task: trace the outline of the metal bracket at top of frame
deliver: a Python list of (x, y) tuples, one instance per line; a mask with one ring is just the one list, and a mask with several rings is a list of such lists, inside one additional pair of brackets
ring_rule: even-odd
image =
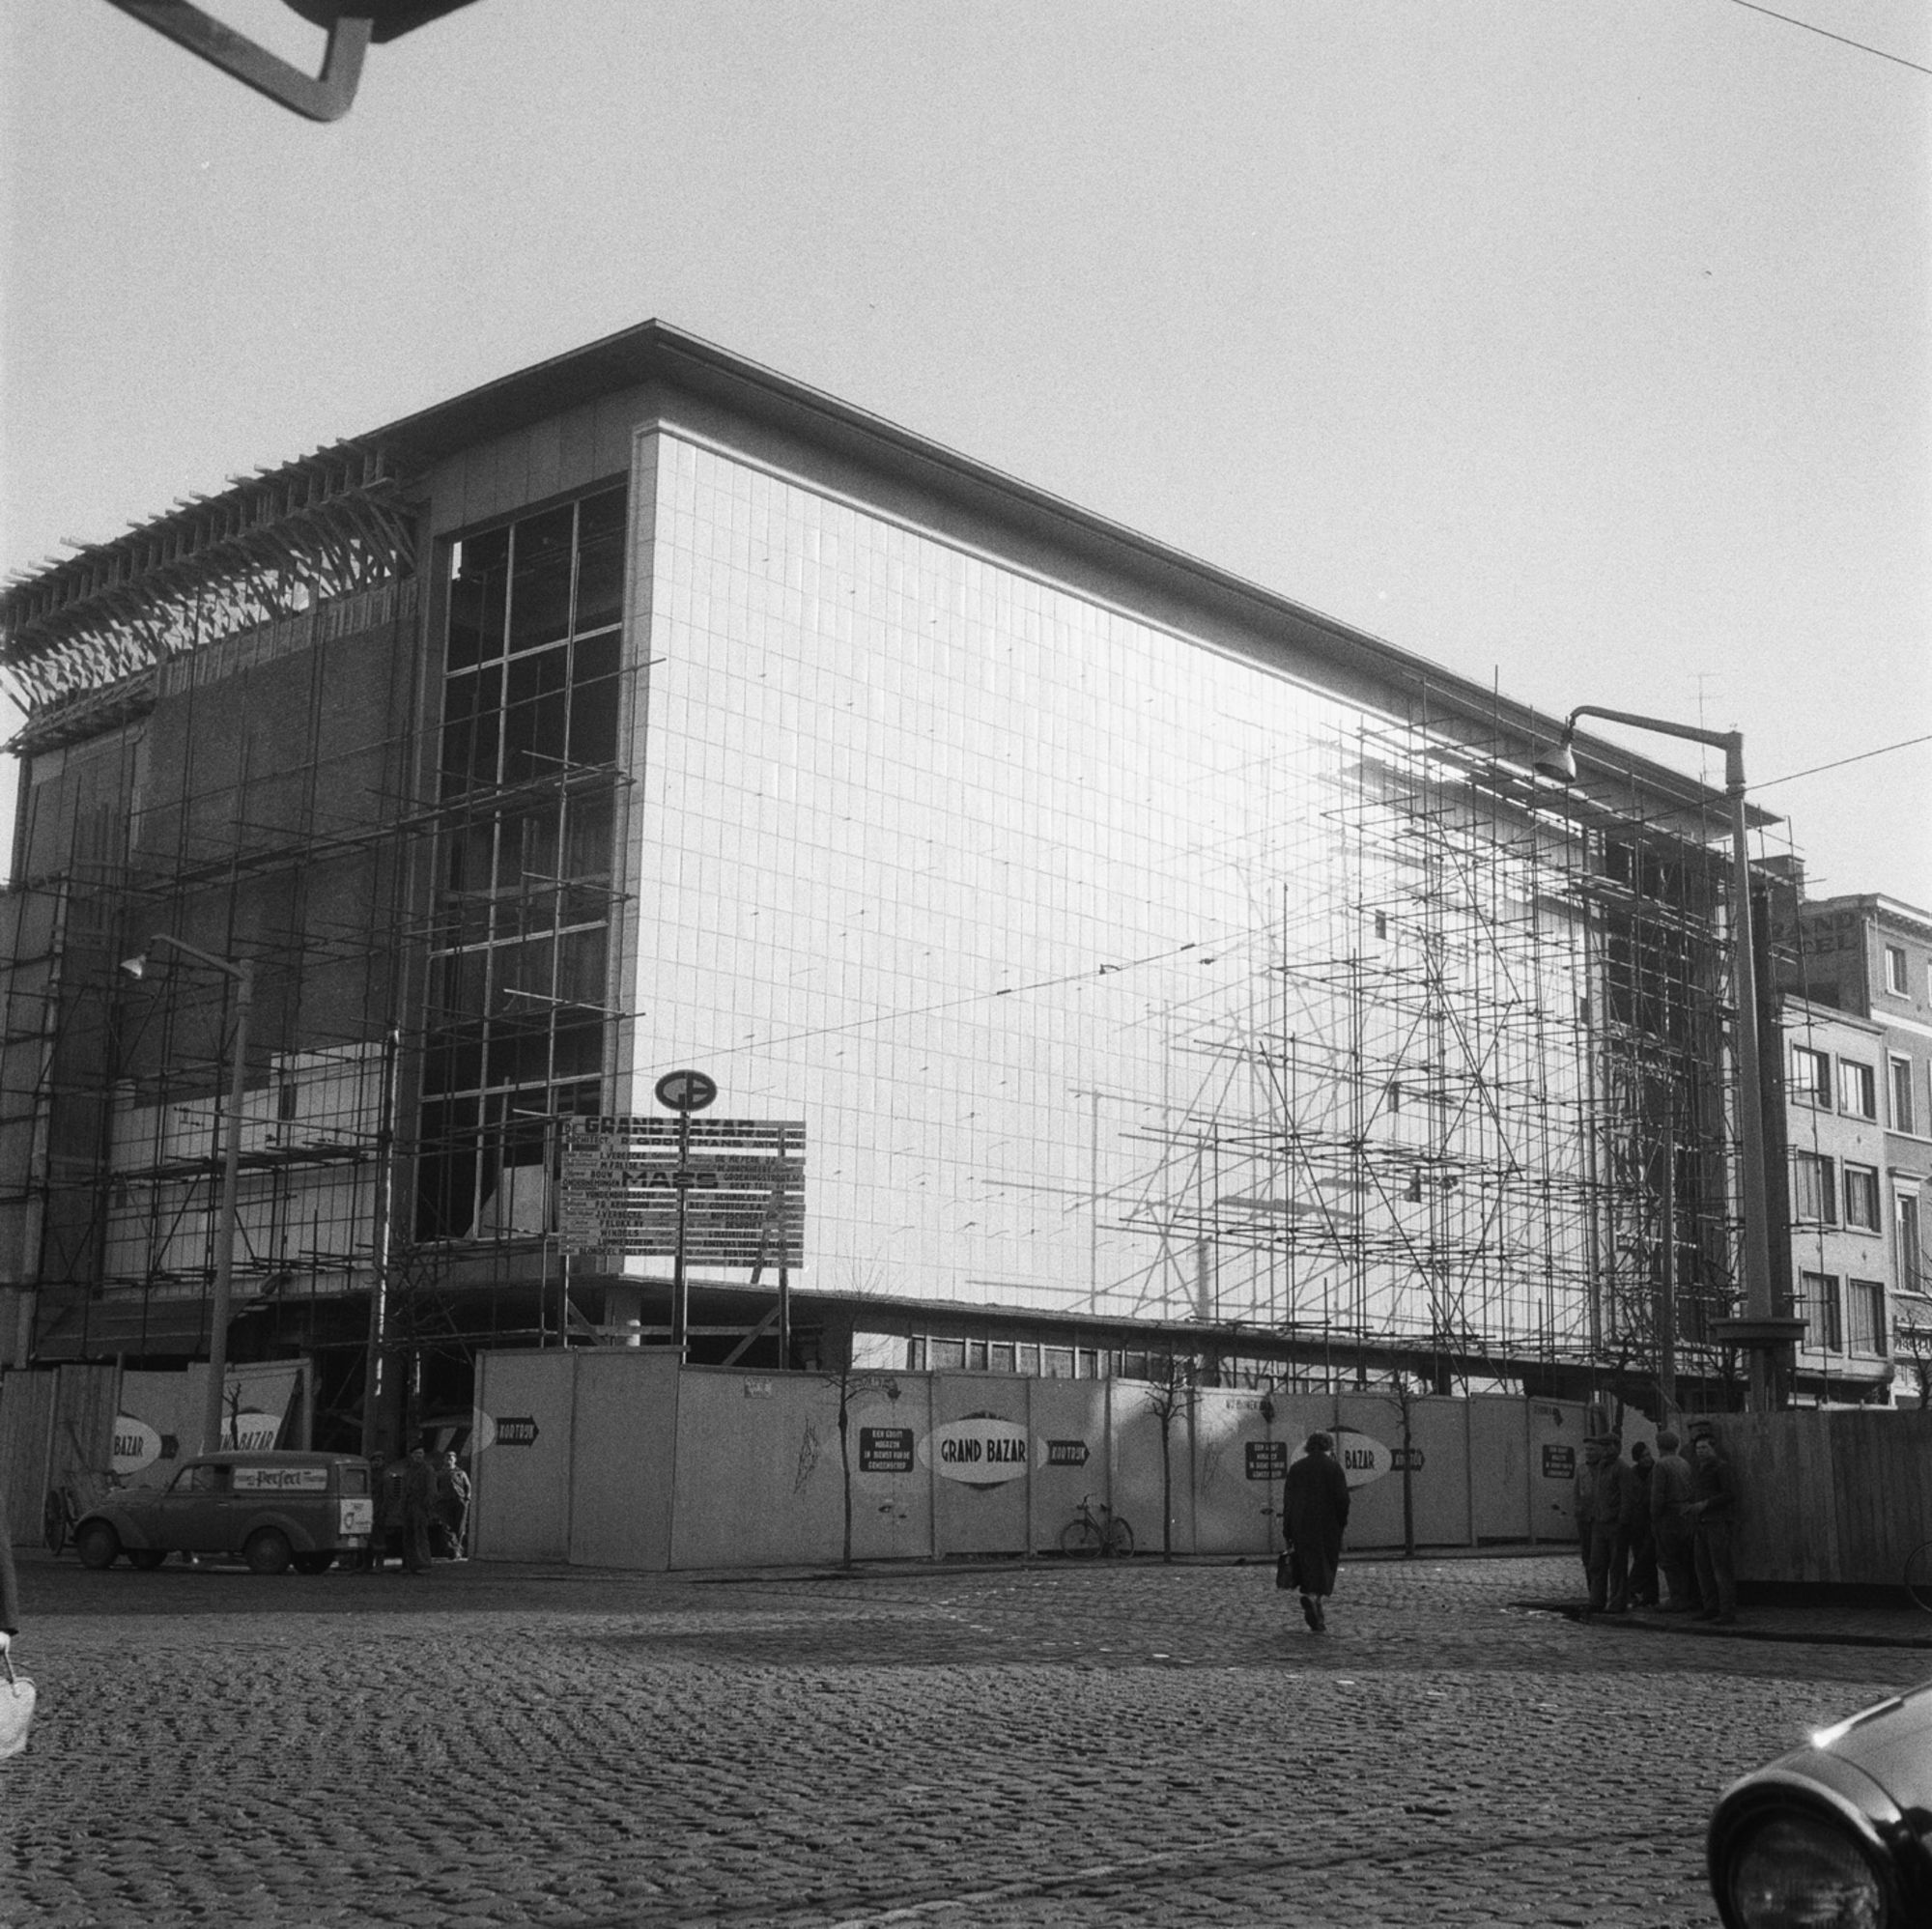
[(111, 4), (270, 99), (314, 121), (328, 122), (341, 118), (353, 104), (375, 22), (373, 12), (340, 14), (329, 21), (321, 73), (309, 75), (207, 14), (190, 0), (108, 0)]

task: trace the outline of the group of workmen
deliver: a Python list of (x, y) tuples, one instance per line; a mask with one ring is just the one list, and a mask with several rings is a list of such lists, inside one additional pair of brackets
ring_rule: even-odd
[(374, 1522), (366, 1568), (373, 1573), (385, 1567), (389, 1544), (399, 1542), (403, 1573), (427, 1573), (436, 1559), (467, 1560), (467, 1526), (472, 1485), (453, 1451), (445, 1451), (433, 1462), (426, 1449), (418, 1445), (405, 1458), (391, 1461), (378, 1454), (370, 1460), (370, 1489), (374, 1503)]
[(1604, 1433), (1588, 1438), (1575, 1483), (1575, 1511), (1588, 1589), (1588, 1612), (1620, 1615), (1643, 1606), (1720, 1624), (1737, 1622), (1737, 1603), (1733, 1546), (1738, 1496), (1734, 1473), (1709, 1422), (1694, 1422), (1690, 1429), (1690, 1460), (1680, 1452), (1680, 1436), (1669, 1429), (1658, 1433), (1655, 1452), (1643, 1441), (1635, 1442), (1626, 1460), (1617, 1436)]

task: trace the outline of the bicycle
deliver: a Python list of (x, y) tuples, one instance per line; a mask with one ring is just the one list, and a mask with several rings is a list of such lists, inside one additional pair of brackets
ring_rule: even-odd
[(57, 1557), (71, 1541), (73, 1526), (106, 1495), (126, 1485), (125, 1477), (110, 1471), (104, 1475), (84, 1468), (75, 1470), (70, 1479), (48, 1488), (43, 1506), (43, 1540), (49, 1552)]
[(1903, 1574), (1905, 1592), (1914, 1604), (1925, 1611), (1932, 1612), (1932, 1540), (1919, 1545), (1907, 1558)]
[(1063, 1528), (1059, 1543), (1061, 1553), (1071, 1556), (1128, 1557), (1134, 1552), (1134, 1536), (1130, 1524), (1103, 1502), (1096, 1512), (1091, 1504), (1091, 1496), (1083, 1496), (1076, 1517)]

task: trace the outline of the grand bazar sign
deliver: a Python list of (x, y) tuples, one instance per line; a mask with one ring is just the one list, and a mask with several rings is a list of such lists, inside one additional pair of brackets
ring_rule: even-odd
[(1030, 1441), (1027, 1427), (987, 1414), (978, 1414), (946, 1424), (932, 1431), (920, 1445), (920, 1461), (945, 1478), (975, 1488), (994, 1488), (1024, 1477), (1029, 1470)]

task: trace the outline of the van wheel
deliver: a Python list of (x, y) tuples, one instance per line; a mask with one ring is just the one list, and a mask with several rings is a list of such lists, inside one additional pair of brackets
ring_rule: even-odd
[(244, 1550), (246, 1562), (252, 1572), (264, 1574), (281, 1574), (290, 1567), (293, 1557), (292, 1546), (284, 1533), (274, 1528), (264, 1528), (251, 1536)]
[(152, 1571), (159, 1568), (165, 1561), (168, 1550), (155, 1548), (129, 1549), (128, 1555), (131, 1565), (137, 1570)]
[(322, 1574), (333, 1564), (335, 1556), (328, 1552), (313, 1551), (293, 1554), (293, 1566), (298, 1574), (309, 1575)]
[(104, 1521), (91, 1521), (80, 1527), (73, 1540), (80, 1561), (89, 1569), (102, 1570), (110, 1568), (122, 1550), (117, 1532)]

